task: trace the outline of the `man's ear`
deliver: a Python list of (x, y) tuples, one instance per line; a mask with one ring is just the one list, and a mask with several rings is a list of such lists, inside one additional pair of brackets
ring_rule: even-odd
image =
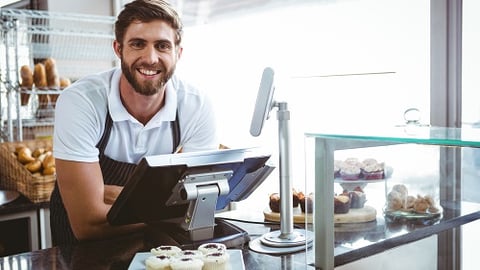
[(183, 47), (179, 46), (177, 49), (177, 61), (181, 58), (183, 50)]
[(121, 58), (121, 44), (116, 40), (114, 40), (113, 43), (113, 47), (114, 51), (117, 56), (117, 57)]

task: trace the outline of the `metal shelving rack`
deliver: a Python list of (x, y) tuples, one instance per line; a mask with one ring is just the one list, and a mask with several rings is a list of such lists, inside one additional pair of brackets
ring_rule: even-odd
[[(113, 25), (116, 17), (69, 13), (15, 9), (0, 9), (0, 24), (1, 28), (0, 37), (0, 71), (0, 141), (20, 141), (41, 136), (51, 136), (53, 131), (53, 104), (49, 104), (40, 111), (39, 96), (49, 94), (58, 94), (61, 89), (38, 89), (34, 87), (30, 90), (19, 89), (21, 80), (19, 70), (22, 65), (29, 65), (33, 71), (34, 64), (50, 57), (55, 59), (58, 71), (61, 77), (69, 78), (72, 82), (88, 74), (99, 72), (117, 65), (117, 59), (112, 48), (112, 43), (114, 38)], [(22, 106), (20, 100), (20, 93), (31, 94), (28, 104)]]

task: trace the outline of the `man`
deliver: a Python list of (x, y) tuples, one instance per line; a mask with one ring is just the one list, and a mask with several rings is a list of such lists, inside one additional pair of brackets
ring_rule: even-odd
[(174, 72), (181, 55), (182, 23), (174, 9), (164, 0), (137, 0), (125, 5), (115, 24), (115, 40), (113, 44), (114, 51), (121, 61), (121, 67), (80, 79), (62, 92), (56, 104), (54, 140), (54, 153), (56, 161), (57, 184), (52, 194), (50, 206), (51, 214), (52, 239), (54, 244), (68, 244), (80, 241), (110, 237), (139, 230), (144, 224), (135, 224), (115, 227), (108, 224), (106, 215), (138, 162), (145, 156), (171, 153), (180, 146), (183, 152), (218, 149), (215, 120), (211, 104), (205, 95), (176, 77)]

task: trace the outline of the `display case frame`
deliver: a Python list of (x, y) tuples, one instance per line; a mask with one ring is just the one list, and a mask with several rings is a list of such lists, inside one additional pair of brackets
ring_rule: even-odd
[[(307, 188), (312, 182), (315, 201), (314, 217), (312, 226), (315, 234), (313, 257), (307, 262), (322, 269), (326, 270), (358, 260), (364, 257), (380, 253), (392, 248), (401, 246), (434, 235), (439, 235), (439, 252), (447, 252), (447, 259), (438, 263), (438, 269), (457, 269), (455, 265), (455, 256), (459, 256), (458, 249), (453, 245), (458, 245), (458, 236), (454, 229), (462, 225), (480, 218), (480, 205), (463, 201), (461, 197), (461, 183), (460, 179), (462, 158), (460, 154), (462, 148), (480, 148), (480, 129), (405, 126), (385, 129), (371, 129), (367, 131), (351, 130), (311, 132), (305, 132), (306, 172)], [(334, 164), (334, 152), (340, 150), (396, 145), (402, 144), (431, 145), (440, 147), (440, 155), (439, 166), (443, 164), (440, 171), (440, 185), (439, 189), (440, 201), (445, 209), (444, 216), (440, 222), (426, 227), (415, 229), (401, 236), (388, 237), (359, 248), (347, 251), (339, 249), (336, 243), (333, 217), (334, 213), (334, 183), (332, 179)]]

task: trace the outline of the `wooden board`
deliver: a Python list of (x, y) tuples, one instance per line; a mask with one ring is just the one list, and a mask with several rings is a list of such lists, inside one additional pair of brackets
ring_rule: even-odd
[[(376, 219), (376, 210), (372, 207), (367, 205), (362, 208), (358, 209), (350, 209), (348, 213), (342, 214), (334, 214), (334, 224), (349, 223), (359, 223), (372, 221)], [(305, 221), (312, 224), (312, 215), (303, 213), (299, 207), (295, 207), (293, 210), (293, 223), (305, 223)], [(272, 212), (268, 206), (264, 211), (265, 220), (270, 221), (280, 222), (280, 213)]]

